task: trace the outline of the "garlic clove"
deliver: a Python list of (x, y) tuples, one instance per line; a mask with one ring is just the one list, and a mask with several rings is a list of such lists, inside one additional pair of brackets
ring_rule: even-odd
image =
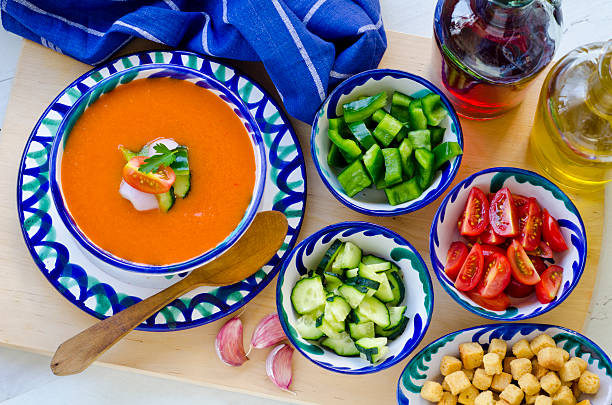
[(277, 314), (269, 314), (260, 321), (253, 333), (249, 350), (247, 356), (253, 348), (257, 349), (266, 348), (274, 345), (286, 339), (286, 336), (281, 326), (279, 318)]
[(215, 349), (218, 356), (224, 363), (230, 366), (239, 366), (249, 359), (248, 358), (245, 353), (243, 343), (243, 326), (241, 320), (235, 316), (223, 326), (218, 333), (215, 342)]
[(281, 344), (273, 349), (269, 354), (266, 360), (266, 372), (271, 381), (282, 390), (295, 394), (295, 393), (289, 390), (292, 380), (292, 357), (294, 350), (289, 344)]

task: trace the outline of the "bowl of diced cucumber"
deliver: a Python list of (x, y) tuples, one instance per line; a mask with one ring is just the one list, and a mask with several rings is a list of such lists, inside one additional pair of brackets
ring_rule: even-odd
[(395, 232), (381, 226), (365, 222), (342, 222), (324, 228), (309, 236), (294, 248), (283, 264), (278, 277), (276, 301), (281, 324), (290, 341), (299, 352), (314, 363), (328, 370), (350, 374), (365, 374), (379, 371), (398, 363), (413, 351), (426, 333), (433, 311), (433, 289), (428, 270), (420, 255), (409, 242)]
[(459, 168), (463, 151), (463, 137), (459, 119), (451, 104), (442, 92), (430, 82), (418, 76), (402, 71), (386, 69), (376, 69), (360, 73), (346, 80), (333, 90), (316, 115), (313, 123), (311, 137), (311, 152), (316, 167), (325, 185), (336, 198), (351, 209), (368, 215), (385, 216), (395, 216), (418, 210), (437, 199), (451, 184)]

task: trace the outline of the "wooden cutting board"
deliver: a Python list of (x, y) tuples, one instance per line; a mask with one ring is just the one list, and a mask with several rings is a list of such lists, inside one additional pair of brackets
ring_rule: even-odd
[[(23, 242), (17, 218), (15, 190), (19, 160), (27, 138), (41, 113), (61, 90), (91, 67), (25, 40), (0, 141), (0, 203), (0, 343), (50, 355), (61, 342), (94, 323), (94, 319), (72, 305), (53, 289), (36, 267)], [(256, 350), (244, 366), (237, 368), (225, 367), (215, 356), (213, 340), (224, 320), (200, 327), (176, 332), (156, 333), (135, 331), (101, 357), (101, 364), (273, 398), (305, 403), (340, 404), (349, 400), (351, 404), (394, 404), (398, 377), (407, 361), (374, 375), (352, 376), (336, 374), (317, 367), (296, 352), (293, 363), (295, 396), (279, 391), (266, 379), (265, 360), (268, 350)], [(465, 139), (465, 155), (456, 182), (476, 171), (493, 166), (515, 166), (538, 171), (528, 151), (528, 140), (539, 90), (545, 75), (541, 75), (520, 107), (498, 119), (486, 122), (462, 121)], [(439, 201), (417, 212), (394, 218), (370, 217), (353, 212), (337, 201), (323, 185), (314, 167), (309, 151), (310, 126), (293, 120), (306, 159), (308, 182), (307, 208), (300, 239), (329, 224), (345, 220), (364, 220), (384, 225), (403, 235), (418, 249), (428, 264), (429, 228)], [(581, 331), (587, 314), (597, 272), (602, 236), (604, 196), (602, 191), (588, 194), (569, 194), (579, 209), (586, 225), (589, 250), (586, 270), (578, 287), (564, 303), (533, 321), (560, 325)], [(380, 67), (401, 69), (427, 77), (431, 48), (431, 39), (388, 32), (389, 46)], [(432, 272), (435, 295), (435, 307), (431, 325), (419, 349), (439, 336), (458, 329), (489, 322), (461, 308), (443, 291)], [(257, 322), (266, 314), (275, 312), (274, 280), (262, 293), (247, 305), (243, 314), (246, 345)], [(275, 89), (259, 63), (242, 63), (238, 66), (260, 81), (274, 95)], [(160, 47), (140, 40), (126, 49), (124, 53)]]

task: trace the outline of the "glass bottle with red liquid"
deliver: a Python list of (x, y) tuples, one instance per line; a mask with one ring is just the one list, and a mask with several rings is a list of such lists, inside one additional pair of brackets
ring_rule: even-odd
[(434, 21), (434, 35), (435, 47), (433, 57), (434, 76), (453, 104), (460, 115), (475, 119), (489, 119), (500, 115), (517, 106), (524, 98), (527, 88), (540, 71), (551, 61), (560, 41), (562, 17), (559, 0), (438, 0)]

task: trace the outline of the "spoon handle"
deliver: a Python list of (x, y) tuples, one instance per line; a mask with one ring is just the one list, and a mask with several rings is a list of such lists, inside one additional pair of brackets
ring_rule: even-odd
[(187, 276), (182, 280), (150, 297), (131, 306), (114, 315), (96, 323), (63, 343), (59, 346), (51, 362), (51, 368), (54, 374), (62, 376), (79, 373), (85, 369), (102, 354), (128, 333), (152, 315), (180, 296), (198, 286), (196, 280)]

